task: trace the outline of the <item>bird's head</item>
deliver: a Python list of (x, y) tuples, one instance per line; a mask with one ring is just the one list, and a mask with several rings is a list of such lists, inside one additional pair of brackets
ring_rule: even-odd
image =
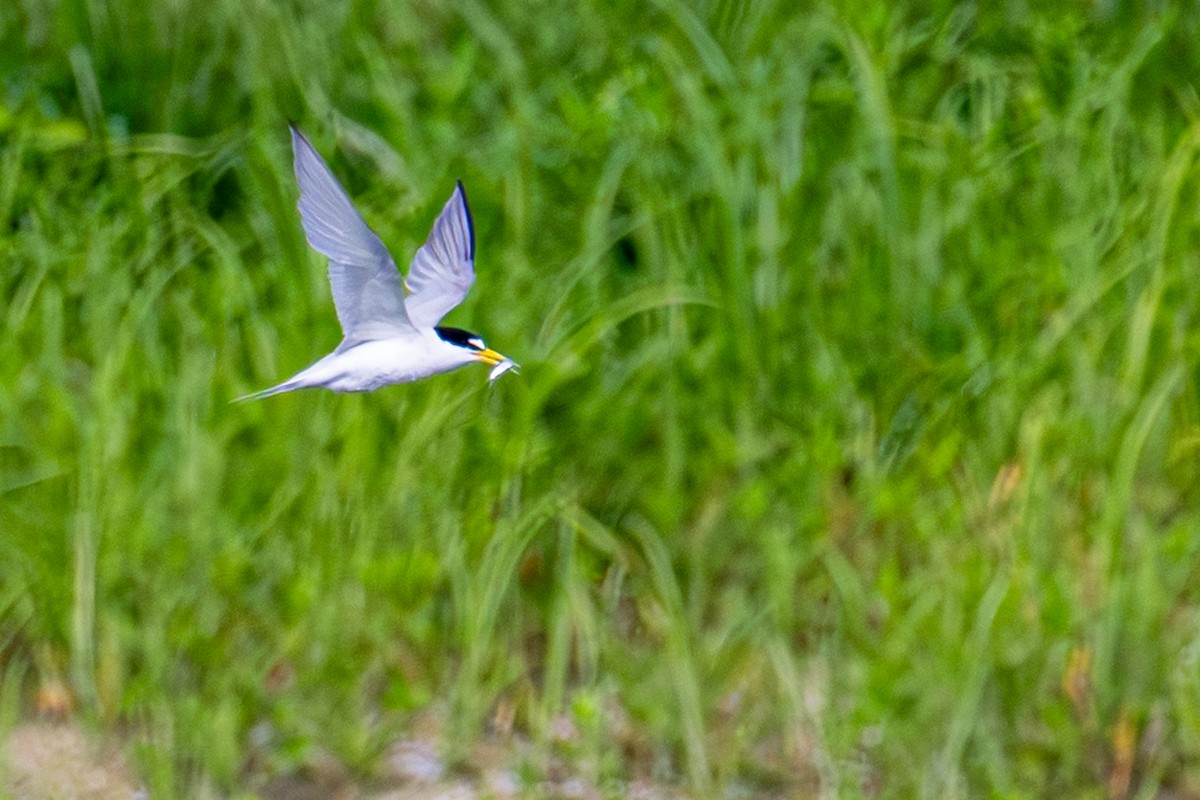
[(494, 366), (504, 361), (508, 361), (507, 357), (489, 348), (479, 335), (465, 330), (452, 327), (438, 326), (433, 329), (441, 339), (449, 344), (466, 350), (475, 360)]

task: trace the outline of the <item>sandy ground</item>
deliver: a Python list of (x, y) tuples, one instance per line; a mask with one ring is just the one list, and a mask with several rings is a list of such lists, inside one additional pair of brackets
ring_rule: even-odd
[(69, 798), (96, 800), (129, 800), (148, 796), (132, 776), (120, 754), (95, 745), (80, 728), (71, 724), (32, 723), (20, 725), (10, 732), (5, 749), (2, 791), (16, 800), (65, 800)]
[[(500, 800), (531, 796), (569, 800), (601, 800), (601, 791), (574, 776), (533, 786), (523, 785), (515, 771), (501, 766), (487, 767), (470, 779), (448, 774), (433, 744), (417, 740), (398, 741), (389, 751), (379, 783), (367, 788), (335, 773), (315, 776), (295, 775), (272, 779), (258, 789), (257, 796), (267, 800), (474, 800), (481, 798)], [(0, 797), (27, 800), (149, 800), (149, 794), (119, 751), (97, 743), (74, 722), (24, 722), (10, 731), (3, 748), (3, 763), (0, 767)], [(685, 796), (647, 783), (634, 782), (621, 793), (632, 800), (680, 800)]]

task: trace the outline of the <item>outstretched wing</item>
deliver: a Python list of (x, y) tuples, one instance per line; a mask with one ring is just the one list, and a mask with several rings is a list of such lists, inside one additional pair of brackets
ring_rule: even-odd
[(413, 330), (406, 312), (400, 277), (393, 259), (380, 239), (361, 218), (322, 158), (294, 125), (291, 129), (294, 157), (294, 169), (300, 191), (298, 208), (308, 243), (317, 251), (329, 258), (329, 275), (336, 311), (347, 343), (393, 337)]
[(452, 309), (462, 302), (474, 282), (474, 227), (463, 186), (459, 180), (452, 195), (440, 213), (426, 242), (415, 254), (404, 284), (411, 292), (405, 303), (408, 316), (414, 326), (420, 328), (433, 327)]

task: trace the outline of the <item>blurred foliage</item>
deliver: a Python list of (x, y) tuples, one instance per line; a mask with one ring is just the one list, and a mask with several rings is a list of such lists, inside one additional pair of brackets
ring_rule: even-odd
[[(3, 695), (32, 713), (38, 685), (68, 675), (79, 714), (131, 735), (139, 766), (157, 797), (241, 784), (331, 757), (369, 776), (381, 751), (422, 713), (442, 716), (447, 752), (460, 758), (506, 707), (515, 730), (551, 751), (606, 788), (645, 774), (694, 787), (837, 796), (1117, 796), (1200, 791), (1200, 679), (1195, 585), (1200, 562), (1197, 157), (1200, 146), (1200, 17), (1169, 4), (679, 2), (357, 2), (21, 0), (0, 5), (0, 637)], [(479, 238), (478, 285), (449, 322), (478, 331), (525, 368), (489, 390), (477, 369), (358, 397), (305, 392), (232, 407), (228, 399), (285, 377), (329, 350), (339, 337), (320, 258), (308, 253), (297, 221), (286, 122), (305, 128), (402, 265), (420, 242), (456, 176), (469, 187)], [(580, 731), (570, 753), (550, 733), (564, 714)]]

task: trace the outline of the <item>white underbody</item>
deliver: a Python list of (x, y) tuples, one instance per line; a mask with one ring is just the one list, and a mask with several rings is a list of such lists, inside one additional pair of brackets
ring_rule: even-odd
[(274, 393), (312, 387), (323, 387), (339, 393), (366, 392), (388, 385), (412, 382), (432, 375), (453, 370), (480, 360), (468, 350), (445, 342), (433, 331), (415, 331), (409, 336), (376, 340), (341, 346), (336, 350), (281, 384), (267, 391)]

